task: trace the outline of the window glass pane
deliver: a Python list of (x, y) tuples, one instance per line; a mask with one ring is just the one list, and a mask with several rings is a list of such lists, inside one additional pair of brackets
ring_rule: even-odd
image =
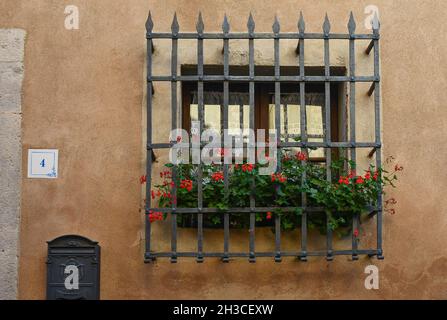
[[(220, 105), (211, 105), (207, 104), (205, 105), (204, 106), (204, 129), (213, 129), (220, 133), (221, 127), (221, 116)], [(191, 121), (197, 121), (198, 119), (198, 105), (196, 104), (191, 104), (190, 107), (190, 113)]]
[[(241, 130), (244, 137), (248, 137), (249, 121), (249, 100), (247, 92), (231, 92), (230, 90), (229, 95), (228, 124), (229, 133), (235, 135), (240, 134)], [(205, 129), (213, 128), (220, 133), (222, 128), (223, 96), (223, 92), (217, 91), (204, 91), (203, 95), (204, 107), (204, 125)], [(192, 102), (190, 105), (190, 113), (191, 121), (198, 121), (198, 93), (194, 90), (192, 93)]]
[[(309, 142), (324, 142), (323, 119), (323, 110), (322, 106), (314, 105), (307, 105), (306, 108), (307, 133)], [(325, 157), (324, 148), (319, 148), (316, 150), (309, 150), (309, 156), (315, 158), (321, 158)]]
[[(236, 135), (240, 134), (241, 130), (245, 141), (248, 136), (249, 126), (249, 105), (229, 105), (228, 123), (229, 129), (229, 134)], [(223, 106), (218, 105), (204, 104), (204, 125), (205, 129), (213, 129), (220, 133), (221, 127), (221, 107), (223, 111)], [(191, 121), (198, 121), (198, 104), (190, 104), (190, 113)]]
[[(281, 141), (294, 141), (294, 138), (300, 136), (300, 116), (299, 105), (280, 105), (280, 122), (281, 130), (280, 129), (281, 136)], [(275, 122), (275, 104), (269, 104), (269, 129), (276, 129)]]
[[(301, 135), (300, 118), (300, 105), (294, 104), (280, 104), (280, 111), (281, 141), (287, 142), (289, 141), (294, 142), (296, 137), (299, 139)], [(324, 142), (323, 110), (322, 106), (318, 105), (306, 105), (306, 116), (308, 140), (310, 142)], [(269, 106), (269, 128), (274, 129), (276, 128), (275, 123), (275, 104), (271, 103)], [(309, 150), (309, 156), (315, 158), (324, 157), (324, 148), (320, 148), (316, 150)], [(293, 148), (294, 151), (299, 151), (299, 148)]]
[(249, 123), (249, 105), (229, 105), (229, 116), (228, 114), (229, 121), (228, 126), (229, 124), (229, 134), (235, 135), (240, 133), (242, 129), (242, 133), (245, 139), (248, 135)]
[(305, 107), (307, 111), (306, 113), (307, 119), (307, 132), (309, 136), (313, 136), (315, 135), (321, 137), (323, 136), (323, 118), (322, 109), (324, 109), (320, 106), (313, 105), (309, 105)]

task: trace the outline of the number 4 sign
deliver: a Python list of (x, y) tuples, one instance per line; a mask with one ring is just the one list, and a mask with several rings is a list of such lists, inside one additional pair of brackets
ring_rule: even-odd
[(58, 150), (54, 149), (28, 149), (28, 178), (43, 178), (52, 179), (57, 178), (58, 172)]

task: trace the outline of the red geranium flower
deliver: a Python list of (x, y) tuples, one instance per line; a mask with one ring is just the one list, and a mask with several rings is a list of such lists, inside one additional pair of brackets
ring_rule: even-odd
[(242, 171), (245, 172), (251, 172), (253, 170), (254, 166), (253, 164), (247, 163), (248, 164), (243, 164), (242, 167)]
[(378, 172), (377, 169), (374, 173), (373, 178), (373, 180), (377, 180), (378, 178)]
[(147, 181), (147, 176), (146, 175), (142, 175), (140, 178), (140, 183), (143, 184)]
[(180, 188), (185, 189), (189, 192), (193, 189), (192, 188), (193, 184), (191, 180), (185, 179), (183, 180), (181, 180), (180, 184)]
[(283, 159), (283, 161), (287, 161), (290, 160), (290, 156), (288, 154), (284, 154)]
[(271, 212), (267, 212), (266, 215), (266, 219), (269, 220), (272, 218), (272, 213)]
[(278, 181), (282, 183), (286, 182), (287, 181), (287, 177), (285, 176), (281, 173), (276, 173), (275, 175), (275, 173), (271, 175), (271, 181), (273, 182)]
[(356, 181), (357, 184), (361, 184), (364, 183), (364, 179), (363, 178), (359, 176)]
[(224, 176), (222, 171), (217, 172), (213, 173), (211, 178), (216, 182), (222, 181), (224, 180)]
[(154, 212), (150, 211), (149, 216), (149, 220), (151, 223), (158, 220), (162, 220), (163, 219), (163, 215), (162, 212)]
[(348, 176), (349, 179), (351, 179), (355, 177), (356, 175), (356, 171), (355, 170), (351, 170)]
[(298, 160), (303, 161), (307, 160), (307, 155), (304, 153), (300, 151), (295, 154), (297, 155), (295, 155)]
[(166, 170), (162, 172), (161, 175), (163, 177), (167, 178), (171, 178), (171, 171), (167, 170)]
[(353, 232), (353, 236), (356, 237), (360, 236), (359, 235), (359, 230), (357, 229), (356, 228)]

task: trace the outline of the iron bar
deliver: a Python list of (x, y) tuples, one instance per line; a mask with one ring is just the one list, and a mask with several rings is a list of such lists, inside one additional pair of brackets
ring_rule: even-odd
[[(228, 119), (229, 97), (229, 83), (226, 79), (223, 83), (223, 92), (224, 90), (223, 101), (224, 114), (223, 121), (223, 128), (228, 130)], [(222, 259), (223, 262), (228, 262), (229, 260), (228, 251), (229, 253), (229, 213), (225, 211), (224, 216), (224, 255)], [(224, 37), (223, 42), (223, 49), (224, 77), (229, 77), (229, 39)], [(228, 173), (229, 165), (224, 163), (224, 180), (225, 196), (228, 200), (229, 182), (229, 177)], [(225, 14), (224, 21), (222, 27), (224, 34), (228, 35), (230, 27), (227, 18)]]
[[(203, 81), (199, 80), (203, 77), (204, 70), (203, 63), (203, 40), (201, 37), (203, 34), (204, 26), (201, 13), (199, 12), (198, 20), (196, 26), (198, 38), (197, 39), (197, 72), (199, 77), (198, 86), (198, 116), (200, 123), (200, 135), (204, 128), (204, 99), (203, 95), (204, 87)], [(197, 216), (198, 222), (198, 245), (197, 262), (203, 262), (203, 215), (201, 211), (203, 207), (203, 168), (201, 162), (198, 166), (197, 182), (198, 188), (198, 206), (199, 212)]]
[[(349, 142), (332, 142), (328, 143), (324, 142), (307, 142), (292, 141), (288, 142), (281, 142), (279, 147), (284, 148), (298, 147), (303, 148), (380, 148), (382, 144), (374, 142), (357, 142), (353, 143)], [(147, 149), (168, 149), (172, 147), (175, 143), (156, 143), (147, 145)], [(251, 148), (248, 145), (247, 148)], [(201, 145), (205, 145), (204, 143)]]
[[(249, 128), (254, 130), (255, 126), (255, 111), (254, 100), (255, 88), (253, 78), (254, 80), (254, 37), (249, 37), (249, 79), (250, 77), (249, 86)], [(251, 209), (255, 207), (255, 197), (254, 199), (255, 185), (253, 178), (252, 186), (252, 190), (250, 194), (250, 211), (249, 244), (249, 262), (253, 263), (256, 261), (255, 252), (255, 212)], [(247, 25), (248, 30), (250, 35), (254, 35), (255, 23), (252, 14), (250, 13)], [(255, 141), (249, 141), (249, 144), (253, 144)]]
[[(283, 257), (299, 257), (304, 255), (309, 256), (318, 257), (322, 257), (326, 256), (327, 252), (325, 251), (311, 251), (307, 252), (297, 251), (285, 251), (281, 253)], [(228, 258), (234, 258), (243, 257), (245, 258), (250, 257), (250, 254), (245, 252), (232, 252), (228, 254)], [(371, 249), (366, 249), (362, 250), (358, 250), (357, 253), (364, 255), (374, 256), (378, 254), (377, 250)], [(220, 252), (204, 252), (203, 255), (205, 257), (214, 257), (223, 258), (224, 254)], [(334, 250), (333, 253), (334, 256), (339, 255), (352, 255), (352, 250)], [(256, 252), (256, 257), (270, 257), (270, 258), (275, 256), (275, 252)], [(177, 257), (196, 257), (197, 252), (179, 252)], [(169, 257), (171, 253), (165, 252), (153, 252), (154, 257)]]
[[(307, 141), (306, 109), (305, 96), (305, 82), (300, 82), (300, 123), (301, 143), (304, 143), (300, 150), (308, 157), (308, 151), (306, 147)], [(298, 24), (298, 28), (300, 36), (299, 45), (299, 66), (300, 78), (305, 79), (304, 51), (304, 38), (305, 24), (302, 12), (300, 12), (300, 16)], [(303, 210), (302, 214), (301, 233), (301, 251), (302, 253), (299, 257), (301, 261), (307, 261), (307, 228), (308, 230), (307, 221), (307, 212)], [(307, 196), (303, 191), (301, 195), (302, 201), (302, 205), (304, 208), (307, 204)], [(301, 184), (302, 183), (303, 186), (306, 180), (306, 175), (305, 171), (303, 171)], [(303, 160), (302, 163), (304, 165), (306, 160)]]
[(199, 212), (197, 215), (198, 219), (197, 225), (198, 225), (198, 243), (197, 262), (201, 263), (202, 261), (203, 263), (203, 213)]
[[(176, 79), (177, 73), (177, 59), (178, 41), (176, 36), (179, 31), (179, 27), (176, 14), (174, 14), (174, 18), (171, 26), (172, 36), (171, 63), (171, 73), (172, 77), (171, 86), (171, 129), (173, 130), (177, 129), (177, 83)], [(176, 184), (174, 183), (171, 190), (172, 199), (171, 226), (171, 262), (176, 264), (177, 260), (177, 223), (176, 204), (177, 192), (176, 188)], [(177, 181), (177, 167), (175, 164), (172, 168), (172, 177), (173, 181)]]
[(288, 133), (288, 106), (286, 102), (283, 106), (284, 120), (284, 132), (285, 142), (289, 142), (290, 139), (288, 139), (294, 135)]
[[(233, 33), (226, 35), (223, 33), (204, 33), (202, 37), (205, 39), (215, 39), (215, 40), (227, 38), (230, 39), (274, 39), (275, 35), (271, 33), (254, 32), (252, 33)], [(322, 33), (307, 33), (302, 35), (298, 33), (279, 33), (277, 37), (280, 39), (324, 39), (325, 35)], [(371, 34), (356, 34), (352, 36), (345, 34), (332, 33), (329, 38), (334, 40), (353, 39), (364, 40), (375, 39), (375, 36)], [(197, 39), (197, 33), (183, 32), (175, 36), (179, 39)], [(174, 36), (170, 33), (152, 33), (151, 37), (154, 39), (170, 39)]]
[(239, 106), (239, 128), (241, 131), (242, 134), (243, 132), (244, 127), (243, 125), (244, 117), (243, 119), (244, 110), (244, 106), (245, 105), (241, 104)]
[(377, 82), (373, 82), (372, 84), (371, 82), (370, 88), (368, 90), (367, 95), (370, 96), (372, 95), (375, 89), (376, 83)]
[[(352, 81), (359, 82), (373, 82), (378, 80), (378, 78), (374, 76), (359, 76), (355, 77), (339, 76), (331, 76), (328, 78), (324, 76), (297, 76), (285, 75), (278, 77), (265, 75), (257, 76), (230, 75), (226, 77), (223, 75), (204, 75), (200, 80), (198, 75), (180, 75), (176, 76), (175, 80), (180, 81), (188, 81), (192, 82), (201, 80), (205, 82), (219, 82), (227, 80), (231, 82), (246, 82), (250, 81), (255, 82), (310, 82), (324, 82), (326, 81), (339, 83)], [(166, 81), (168, 82), (173, 80), (172, 76), (168, 76), (152, 76), (147, 78), (147, 81), (160, 82)]]
[(377, 149), (378, 148), (373, 147), (375, 148), (372, 148), (370, 152), (368, 154), (368, 158), (372, 158), (375, 153), (376, 153)]
[(281, 242), (281, 218), (278, 214), (277, 216), (276, 214), (275, 219), (275, 262), (280, 262), (282, 261)]
[[(379, 49), (379, 31), (380, 25), (377, 14), (374, 15), (372, 26), (373, 27), (374, 43), (374, 74), (377, 79), (379, 79), (380, 72)], [(375, 119), (375, 142), (379, 145), (381, 145), (380, 122), (381, 122), (380, 107), (380, 84), (378, 80), (375, 83), (374, 99)], [(377, 212), (377, 259), (383, 259), (382, 238), (382, 191), (380, 189), (377, 201), (377, 205), (379, 209)], [(376, 167), (381, 166), (381, 155), (382, 157), (380, 146), (376, 151)]]
[[(248, 214), (254, 211), (254, 212), (265, 213), (279, 208), (271, 205), (271, 207), (252, 207), (254, 208), (240, 207), (229, 208), (224, 211), (231, 213), (244, 213)], [(294, 207), (281, 207), (281, 211), (286, 212), (294, 212), (298, 209), (308, 213), (320, 213), (325, 212), (325, 207), (316, 207), (306, 206), (308, 207), (300, 206), (296, 206)], [(198, 208), (183, 208), (179, 207), (175, 209), (177, 214), (186, 214), (197, 213), (199, 212)], [(204, 214), (215, 213), (221, 212), (221, 210), (216, 208), (204, 208), (200, 211)], [(379, 207), (369, 205), (364, 207), (366, 213), (375, 211), (379, 209)], [(171, 212), (173, 208), (149, 208), (153, 211), (164, 212)]]
[[(324, 134), (309, 134), (307, 135), (308, 139), (324, 139)], [(300, 134), (294, 134), (286, 133), (282, 135), (287, 139), (293, 138), (300, 137)], [(285, 117), (284, 120), (284, 126), (287, 122), (288, 125), (288, 121), (285, 119), (288, 117)], [(288, 105), (286, 104), (283, 109), (287, 110), (288, 109)], [(291, 141), (289, 140), (288, 142), (286, 139), (286, 143), (289, 142)]]
[[(355, 92), (355, 81), (351, 79), (350, 84), (349, 100), (350, 102), (349, 120), (350, 124), (350, 142), (355, 144), (356, 138), (356, 128), (355, 123), (356, 119), (355, 114), (355, 99), (356, 101)], [(358, 214), (354, 213), (352, 224), (352, 230), (351, 234), (352, 238), (352, 252), (353, 250), (352, 259), (357, 261), (358, 257), (356, 252), (358, 247), (358, 241), (357, 237), (358, 227)], [(350, 38), (349, 43), (349, 74), (352, 79), (355, 75), (355, 38)], [(349, 35), (353, 35), (355, 31), (356, 25), (353, 14), (351, 11), (348, 26)], [(356, 148), (353, 146), (350, 150), (350, 157), (352, 161), (356, 162)]]
[[(152, 150), (147, 149), (146, 158), (146, 175), (145, 210), (145, 258), (150, 260), (152, 259), (151, 252), (151, 223), (149, 219), (149, 209), (151, 206), (151, 196), (152, 158)], [(152, 144), (152, 95), (153, 87), (152, 82), (148, 81), (146, 93), (147, 95), (147, 113), (146, 118), (147, 122), (146, 126), (147, 144)], [(146, 23), (146, 31), (149, 36), (147, 39), (147, 76), (151, 76), (152, 72), (152, 60), (153, 44), (151, 36), (153, 25), (150, 10), (148, 16)]]
[[(280, 109), (281, 105), (280, 98), (281, 91), (280, 90), (280, 82), (276, 81), (275, 84), (274, 103), (275, 101), (275, 123), (277, 144), (279, 145), (281, 142), (281, 132)], [(276, 252), (275, 259), (276, 263), (281, 261), (280, 242), (280, 218), (277, 213), (275, 216), (275, 246)], [(280, 47), (279, 38), (275, 36), (274, 43), (274, 74), (277, 79), (280, 77)], [(276, 172), (279, 172), (281, 169), (281, 149), (277, 147), (277, 155), (276, 153), (277, 163)], [(275, 35), (278, 35), (280, 30), (280, 25), (276, 15), (275, 20), (272, 29)], [(277, 186), (278, 190), (281, 186)]]
[(374, 46), (374, 41), (376, 40), (371, 40), (366, 49), (365, 52), (366, 55), (369, 55)]
[[(325, 138), (325, 142), (330, 145), (331, 142), (331, 102), (330, 83), (327, 81), (325, 81), (325, 128), (324, 132)], [(326, 37), (324, 40), (324, 55), (325, 75), (326, 79), (330, 77), (330, 65), (329, 46), (330, 24), (327, 14), (326, 13), (325, 18), (323, 25), (323, 31)], [(331, 216), (331, 212), (326, 211), (326, 236), (327, 256), (326, 258), (328, 261), (333, 260), (332, 249), (332, 233)], [(332, 148), (327, 148), (329, 149), (325, 149), (326, 165), (326, 175), (327, 181), (331, 182), (332, 178), (331, 166), (332, 156)]]

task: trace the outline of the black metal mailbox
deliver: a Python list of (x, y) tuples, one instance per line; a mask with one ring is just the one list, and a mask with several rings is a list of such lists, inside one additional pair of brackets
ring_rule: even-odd
[(47, 279), (47, 300), (95, 300), (99, 299), (100, 272), (100, 247), (97, 242), (78, 235), (64, 235), (48, 242)]

